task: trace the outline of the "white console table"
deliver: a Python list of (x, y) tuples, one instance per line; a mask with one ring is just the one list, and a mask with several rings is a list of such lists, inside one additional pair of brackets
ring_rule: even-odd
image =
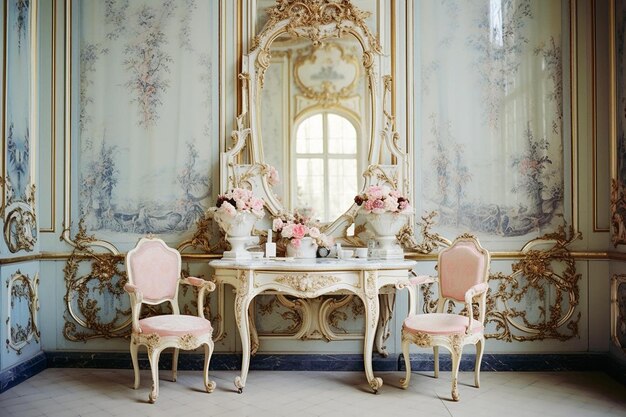
[(373, 345), (380, 312), (379, 295), (383, 287), (411, 288), (408, 284), (408, 273), (417, 262), (408, 260), (344, 260), (332, 259), (286, 260), (260, 259), (246, 260), (222, 259), (212, 261), (208, 264), (214, 268), (216, 284), (229, 284), (235, 288), (236, 294), (234, 312), (241, 339), (243, 353), (241, 375), (235, 378), (235, 385), (241, 394), (245, 386), (250, 362), (250, 327), (248, 309), (253, 298), (266, 291), (280, 292), (293, 296), (304, 298), (313, 298), (328, 294), (354, 294), (362, 300), (365, 307), (364, 364), (367, 381), (375, 393), (383, 384), (382, 379), (374, 376), (372, 366)]

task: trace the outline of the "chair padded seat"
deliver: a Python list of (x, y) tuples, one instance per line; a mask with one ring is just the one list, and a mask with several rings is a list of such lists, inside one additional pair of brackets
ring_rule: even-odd
[[(409, 316), (404, 320), (403, 327), (406, 331), (413, 333), (427, 333), (432, 335), (455, 334), (465, 333), (468, 323), (468, 318), (457, 314), (437, 313), (430, 313), (428, 314), (418, 314)], [(478, 320), (472, 320), (472, 333), (482, 332), (484, 327)]]
[(199, 336), (213, 333), (210, 321), (206, 319), (197, 316), (169, 314), (150, 317), (139, 320), (139, 325), (143, 334), (148, 334), (155, 333), (162, 337), (169, 336), (182, 336), (187, 334), (191, 334), (195, 336)]

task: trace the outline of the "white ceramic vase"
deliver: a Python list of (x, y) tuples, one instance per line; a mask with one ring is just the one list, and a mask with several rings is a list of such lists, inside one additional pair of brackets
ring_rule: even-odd
[(399, 249), (396, 236), (402, 228), (402, 227), (406, 225), (408, 218), (408, 214), (398, 213), (387, 212), (379, 214), (371, 213), (366, 214), (366, 220), (375, 236), (374, 239), (377, 243), (377, 248), (383, 251), (390, 251)]
[(311, 237), (305, 237), (301, 239), (301, 243), (299, 248), (294, 247), (291, 242), (286, 246), (286, 256), (291, 257), (305, 259), (311, 259), (316, 258), (318, 245)]
[(251, 254), (246, 249), (246, 244), (250, 243), (252, 230), (258, 218), (253, 214), (249, 212), (237, 212), (236, 216), (231, 216), (227, 213), (218, 211), (215, 215), (215, 220), (225, 233), (225, 239), (231, 244), (231, 250), (224, 253), (224, 258), (250, 258)]

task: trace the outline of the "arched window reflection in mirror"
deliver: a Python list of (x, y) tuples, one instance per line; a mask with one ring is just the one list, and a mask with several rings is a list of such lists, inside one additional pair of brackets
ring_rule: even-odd
[(358, 133), (360, 130), (357, 123), (341, 114), (330, 111), (323, 111), (308, 115), (295, 126), (296, 134), (294, 160), (292, 166), (296, 168), (292, 175), (295, 179), (292, 205), (299, 212), (322, 222), (329, 222), (343, 214), (352, 202), (358, 191), (360, 166), (359, 166), (361, 147)]

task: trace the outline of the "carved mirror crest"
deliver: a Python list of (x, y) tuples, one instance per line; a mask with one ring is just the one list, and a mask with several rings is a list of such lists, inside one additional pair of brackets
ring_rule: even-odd
[[(353, 197), (369, 184), (381, 182), (377, 175), (383, 172), (393, 173), (394, 185), (404, 194), (410, 196), (409, 171), (409, 158), (401, 147), (391, 108), (391, 77), (380, 74), (385, 58), (378, 39), (365, 22), (370, 13), (358, 8), (348, 0), (279, 0), (266, 10), (267, 20), (264, 27), (253, 39), (249, 53), (243, 56), (241, 79), (244, 110), (237, 120), (237, 128), (232, 134), (232, 146), (221, 155), (222, 191), (237, 186), (250, 187), (265, 200), (267, 208), (273, 217), (294, 209), (324, 224), (324, 232), (339, 239), (358, 239), (353, 228), (347, 231), (357, 218), (358, 209)], [(272, 186), (269, 167), (277, 168), (282, 184)], [(256, 173), (259, 177), (251, 182), (249, 173)]]

